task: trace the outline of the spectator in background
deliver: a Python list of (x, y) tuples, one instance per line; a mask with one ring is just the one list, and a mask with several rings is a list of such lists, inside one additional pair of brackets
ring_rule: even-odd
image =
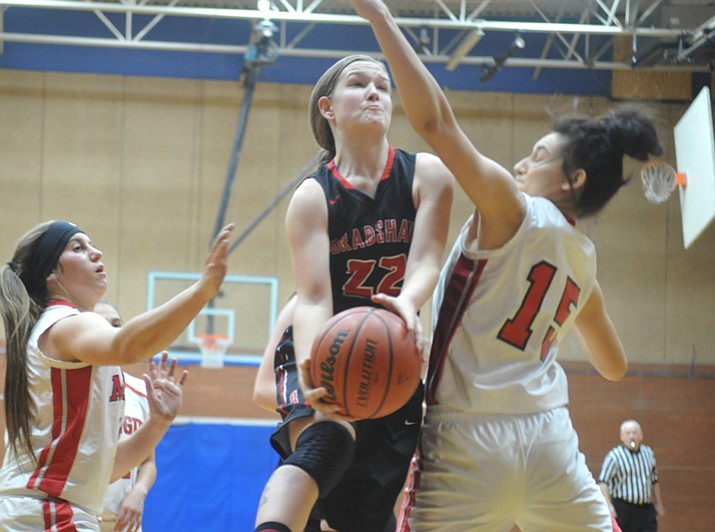
[[(156, 479), (157, 472), (154, 452), (152, 452), (142, 464), (128, 472), (123, 476), (110, 484), (104, 498), (100, 525), (102, 532), (119, 531), (141, 532), (145, 500)], [(149, 406), (147, 400), (146, 386), (142, 380), (123, 371), (125, 386), (125, 400), (124, 415), (120, 430), (120, 441), (127, 439), (149, 418)], [(95, 306), (94, 311), (106, 319), (114, 328), (122, 327), (122, 319), (117, 309), (112, 303), (102, 300)]]
[(665, 515), (660, 491), (659, 478), (654, 451), (646, 445), (642, 444), (643, 436), (640, 424), (634, 420), (626, 420), (620, 426), (620, 437), (622, 444), (610, 450), (605, 457), (599, 479), (599, 484), (612, 512), (623, 532), (657, 532), (657, 517)]

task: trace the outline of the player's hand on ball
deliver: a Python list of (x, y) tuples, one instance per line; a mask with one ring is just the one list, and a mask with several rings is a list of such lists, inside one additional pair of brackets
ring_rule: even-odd
[(323, 402), (323, 397), (327, 395), (327, 390), (322, 387), (314, 388), (310, 374), (310, 368), (311, 360), (309, 357), (299, 365), (301, 387), (303, 391), (304, 398), (314, 410), (334, 419), (346, 421), (354, 421), (354, 419), (340, 414), (340, 406), (335, 404)]
[(422, 356), (423, 362), (427, 362), (428, 353), (426, 350), (426, 341), (424, 337), (422, 323), (417, 315), (417, 311), (411, 301), (407, 298), (393, 297), (382, 293), (372, 296), (371, 300), (401, 317), (405, 323), (408, 332), (413, 338)]

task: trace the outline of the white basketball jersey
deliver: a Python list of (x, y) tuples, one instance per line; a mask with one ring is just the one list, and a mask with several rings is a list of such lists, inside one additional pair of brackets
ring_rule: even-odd
[[(147, 398), (146, 386), (143, 380), (124, 373), (125, 385), (125, 406), (123, 420), (120, 431), (120, 442), (133, 435), (150, 416)], [(113, 518), (119, 509), (124, 498), (136, 483), (138, 468), (133, 468), (128, 474), (110, 484), (104, 498), (104, 508), (103, 519)]]
[(589, 240), (577, 230), (549, 200), (525, 196), (526, 216), (514, 237), (500, 249), (471, 252), (464, 246), (471, 219), (464, 226), (443, 269), (433, 300), (433, 340), (427, 383), (427, 403), (461, 411), (491, 414), (521, 414), (539, 412), (569, 403), (566, 376), (556, 359), (559, 344), (590, 294), (595, 282), (596, 268), (595, 248)]
[(55, 304), (45, 310), (32, 331), (27, 347), (29, 388), (33, 404), (34, 419), (30, 422), (32, 443), (37, 465), (26, 451), (17, 456), (7, 446), (0, 476), (0, 495), (15, 495), (39, 498), (57, 498), (82, 507), (98, 515), (102, 507), (102, 499), (111, 475), (119, 434), (124, 405), (122, 372), (118, 366), (94, 366), (81, 362), (64, 362), (47, 357), (38, 349), (38, 338), (59, 320), (80, 313), (77, 309), (65, 304)]

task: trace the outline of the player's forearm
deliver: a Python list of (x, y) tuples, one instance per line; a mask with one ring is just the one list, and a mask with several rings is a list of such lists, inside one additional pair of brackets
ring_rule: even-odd
[(170, 420), (150, 418), (129, 438), (119, 443), (117, 449), (112, 474), (111, 481), (120, 478), (133, 468), (138, 466), (147, 460), (148, 457), (153, 454), (155, 448), (167, 431), (171, 424)]
[(296, 361), (299, 364), (310, 357), (313, 342), (323, 324), (332, 317), (332, 309), (326, 302), (308, 303), (299, 300), (295, 310), (294, 323), (294, 345)]
[(390, 69), (397, 86), (407, 116), (417, 133), (424, 137), (437, 133), (440, 124), (446, 121), (453, 122), (453, 114), (444, 94), (400, 30), (394, 18), (385, 4), (381, 3), (368, 10), (360, 11), (361, 16), (369, 20), (379, 44), (390, 65)]
[(402, 289), (398, 298), (408, 299), (418, 312), (431, 296), (438, 280), (440, 271), (439, 265), (432, 262), (421, 262), (406, 278)]
[(150, 311), (140, 315), (128, 321), (117, 333), (113, 342), (113, 350), (122, 356), (125, 364), (138, 362), (148, 359), (163, 349), (182, 333), (208, 301), (205, 293), (197, 283), (182, 292), (164, 304)]
[(153, 486), (157, 476), (157, 471), (154, 452), (152, 452), (150, 456), (138, 467), (136, 482), (134, 487), (142, 491), (146, 496)]

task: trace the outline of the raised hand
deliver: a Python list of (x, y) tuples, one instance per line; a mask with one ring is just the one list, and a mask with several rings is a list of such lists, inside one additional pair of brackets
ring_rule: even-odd
[(203, 289), (207, 291), (209, 298), (213, 297), (218, 291), (222, 283), (227, 272), (227, 261), (229, 245), (229, 237), (234, 228), (234, 224), (227, 224), (219, 233), (214, 240), (212, 248), (206, 260), (202, 277), (200, 282)]
[(184, 370), (178, 382), (174, 376), (176, 369), (177, 362), (175, 358), (167, 365), (168, 352), (163, 351), (158, 367), (151, 358), (149, 362), (149, 373), (143, 375), (147, 388), (147, 397), (149, 404), (151, 418), (171, 423), (177, 414), (182, 402), (182, 388), (188, 376), (188, 372)]

